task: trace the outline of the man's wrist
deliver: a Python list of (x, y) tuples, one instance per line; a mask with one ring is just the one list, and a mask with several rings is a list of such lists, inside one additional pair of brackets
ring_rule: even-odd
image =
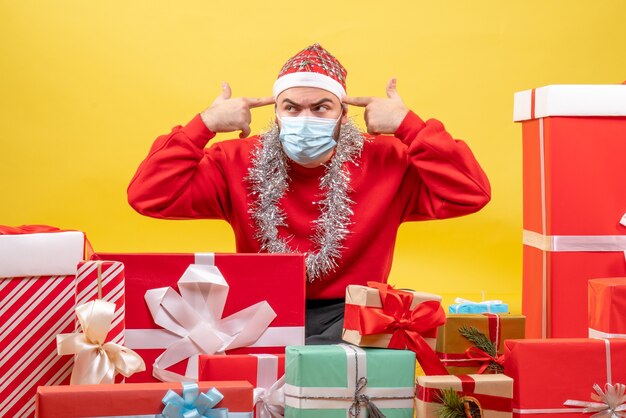
[(393, 135), (399, 139), (407, 145), (408, 145), (416, 138), (418, 134), (427, 124), (416, 114), (411, 110), (409, 110), (400, 124)]
[(189, 139), (199, 148), (204, 148), (210, 139), (215, 138), (216, 133), (207, 127), (202, 118), (201, 114), (197, 114), (187, 125), (185, 125), (183, 129)]
[(214, 133), (216, 132), (215, 123), (209, 114), (205, 111), (204, 111), (199, 114), (203, 123), (208, 130)]

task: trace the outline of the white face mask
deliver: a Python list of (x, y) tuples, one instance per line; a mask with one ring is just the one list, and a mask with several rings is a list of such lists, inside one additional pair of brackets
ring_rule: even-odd
[(342, 116), (336, 119), (321, 118), (308, 116), (290, 117), (281, 117), (276, 115), (281, 124), (279, 136), (284, 151), (290, 159), (298, 163), (303, 164), (309, 163), (318, 159), (331, 150), (337, 145), (333, 136), (337, 125)]

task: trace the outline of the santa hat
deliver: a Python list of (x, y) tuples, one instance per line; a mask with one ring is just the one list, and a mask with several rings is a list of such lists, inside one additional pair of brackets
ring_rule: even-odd
[(314, 87), (326, 90), (334, 94), (341, 99), (346, 96), (346, 81), (347, 72), (337, 59), (317, 43), (301, 51), (287, 61), (279, 73), (278, 79), (275, 82), (273, 88), (273, 96), (276, 97), (285, 90), (294, 87)]

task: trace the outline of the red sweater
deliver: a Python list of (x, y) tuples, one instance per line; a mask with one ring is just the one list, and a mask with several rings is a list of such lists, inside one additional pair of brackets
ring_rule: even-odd
[[(432, 119), (425, 122), (410, 111), (393, 136), (380, 135), (365, 141), (359, 166), (350, 164), (353, 210), (351, 232), (345, 239), (339, 267), (323, 280), (307, 284), (307, 299), (344, 298), (347, 284), (364, 284), (368, 281), (386, 281), (390, 272), (398, 227), (402, 222), (455, 217), (479, 211), (490, 199), (490, 187), (487, 177), (464, 142), (452, 139), (440, 121)], [(128, 188), (128, 201), (134, 209), (147, 216), (171, 219), (224, 219), (234, 230), (237, 252), (255, 253), (260, 251), (260, 244), (254, 237), (254, 228), (248, 212), (250, 201), (247, 183), (243, 180), (248, 174), (251, 148), (258, 143), (258, 137), (223, 141), (204, 148), (216, 134), (208, 130), (198, 115), (184, 127), (176, 126), (170, 134), (158, 137), (148, 155), (139, 167)], [(314, 231), (313, 221), (319, 217), (319, 208), (311, 202), (320, 199), (319, 180), (326, 168), (305, 168), (289, 160), (291, 182), (281, 204), (287, 216), (288, 231), (281, 227), (280, 236), (294, 236), (289, 245), (304, 253), (309, 250), (311, 237)]]

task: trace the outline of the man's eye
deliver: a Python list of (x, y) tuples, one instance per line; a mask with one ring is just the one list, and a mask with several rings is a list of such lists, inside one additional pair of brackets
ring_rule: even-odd
[(321, 106), (317, 106), (314, 110), (317, 112), (322, 112), (328, 110), (328, 107), (324, 105), (319, 105)]

